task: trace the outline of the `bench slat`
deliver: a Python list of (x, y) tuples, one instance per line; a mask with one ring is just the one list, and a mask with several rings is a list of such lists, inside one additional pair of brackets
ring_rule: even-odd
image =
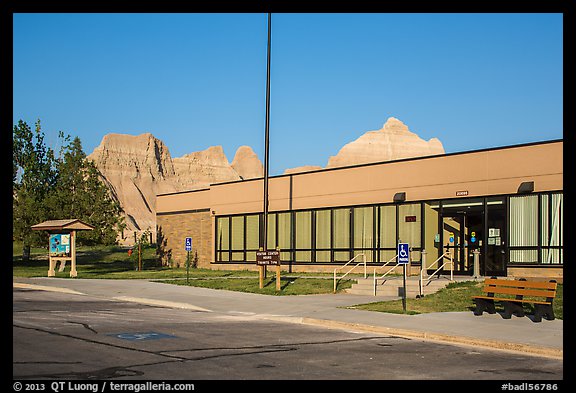
[(483, 291), (486, 293), (493, 293), (515, 295), (529, 296), (540, 297), (555, 297), (555, 291), (544, 290), (532, 289), (525, 289), (509, 287), (493, 286), (484, 286)]
[(515, 287), (534, 288), (556, 290), (557, 288), (557, 282), (535, 281), (526, 281), (516, 280), (500, 279), (486, 278), (485, 281), (485, 285), (491, 285), (511, 287)]

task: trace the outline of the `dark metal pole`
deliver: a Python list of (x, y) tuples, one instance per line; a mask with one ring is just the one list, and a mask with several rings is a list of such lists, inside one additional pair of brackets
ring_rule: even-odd
[(271, 47), (271, 13), (268, 13), (268, 34), (267, 57), (267, 69), (266, 92), (266, 113), (265, 136), (265, 146), (264, 169), (264, 196), (263, 219), (263, 248), (265, 252), (267, 249), (267, 240), (268, 218), (268, 207), (269, 203), (268, 186), (269, 162), (269, 131), (270, 109), (270, 81)]
[(403, 312), (406, 313), (406, 265), (408, 264), (404, 263), (403, 266), (403, 291), (402, 300)]

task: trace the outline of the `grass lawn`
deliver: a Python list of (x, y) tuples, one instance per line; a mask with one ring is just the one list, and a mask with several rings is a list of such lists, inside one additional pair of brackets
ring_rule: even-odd
[[(325, 294), (333, 292), (333, 281), (330, 277), (322, 278), (314, 278), (285, 273), (281, 273), (280, 291), (276, 291), (276, 277), (275, 273), (268, 272), (267, 276), (263, 281), (263, 288), (259, 289), (259, 278), (216, 278), (194, 279), (189, 280), (189, 285), (186, 280), (180, 280), (162, 281), (171, 284), (184, 285), (211, 288), (270, 295), (298, 295)], [(338, 292), (350, 287), (352, 284), (352, 280), (342, 280), (338, 286)]]
[[(161, 267), (156, 260), (155, 246), (142, 247), (142, 271), (137, 271), (138, 258), (136, 249), (129, 257), (125, 247), (115, 246), (78, 246), (77, 251), (77, 278), (128, 279), (171, 279), (186, 278), (187, 274), (186, 268)], [(21, 252), (22, 246), (14, 242), (13, 251), (13, 277), (46, 277), (48, 269), (48, 252), (46, 248), (32, 248), (30, 260), (26, 262), (22, 261)], [(194, 268), (190, 267), (190, 277), (215, 277), (238, 276), (249, 276), (258, 277), (258, 273), (245, 270), (241, 271), (220, 271), (208, 269)], [(66, 262), (65, 272), (58, 272), (59, 262), (55, 270), (57, 278), (69, 278), (70, 268), (70, 262)]]
[[(463, 282), (452, 283), (437, 292), (418, 299), (406, 299), (406, 314), (415, 314), (435, 312), (466, 311), (474, 311), (475, 305), (471, 297), (482, 294), (482, 282), (468, 281)], [(402, 300), (376, 302), (352, 306), (348, 308), (394, 313), (404, 313)], [(557, 319), (563, 319), (563, 284), (558, 284), (557, 293), (553, 305), (554, 312)], [(532, 305), (525, 304), (524, 309), (527, 314), (531, 314), (534, 312)], [(497, 305), (495, 310), (503, 311), (502, 307)]]
[[(182, 268), (160, 267), (156, 261), (155, 247), (143, 247), (142, 252), (142, 259), (143, 271), (137, 271), (137, 251), (133, 252), (129, 257), (127, 253), (127, 249), (119, 246), (78, 246), (77, 251), (77, 278), (102, 279), (149, 279), (160, 280), (171, 284), (199, 286), (216, 289), (223, 289), (273, 295), (298, 295), (332, 293), (333, 289), (332, 273), (289, 273), (285, 271), (281, 272), (281, 291), (276, 291), (275, 276), (275, 270), (269, 267), (263, 288), (259, 288), (258, 271), (242, 270), (217, 270), (198, 268)], [(48, 265), (47, 248), (32, 248), (30, 260), (26, 262), (21, 259), (22, 246), (14, 242), (13, 249), (13, 277), (47, 277)], [(69, 261), (63, 273), (58, 271), (59, 263), (55, 270), (56, 278), (69, 278), (70, 266)], [(341, 280), (338, 285), (339, 292), (353, 285), (351, 280)]]
[[(186, 268), (175, 268), (159, 266), (156, 260), (155, 247), (142, 247), (142, 271), (137, 271), (137, 251), (128, 256), (127, 249), (119, 246), (79, 246), (77, 250), (77, 266), (78, 278), (103, 279), (153, 279), (176, 285), (187, 285), (271, 295), (299, 295), (332, 293), (333, 289), (332, 273), (295, 273), (281, 272), (281, 290), (276, 292), (275, 269), (270, 268), (265, 279), (263, 289), (259, 288), (258, 272), (246, 270), (237, 271), (190, 268), (188, 274)], [(450, 284), (436, 293), (417, 299), (406, 299), (406, 314), (458, 311), (471, 311), (475, 308), (471, 296), (481, 294), (481, 283), (470, 281)], [(30, 261), (24, 262), (21, 257), (22, 249), (21, 244), (13, 243), (13, 277), (46, 277), (48, 269), (47, 248), (32, 248)], [(401, 299), (392, 301), (376, 302), (353, 306), (353, 308), (381, 312), (404, 313)], [(559, 283), (553, 311), (558, 319), (563, 319), (563, 285)], [(352, 280), (341, 280), (338, 284), (338, 293), (352, 285)], [(65, 271), (60, 273), (56, 268), (56, 277), (69, 278), (70, 267), (68, 262)], [(533, 312), (531, 305), (525, 305), (525, 310), (529, 313)]]

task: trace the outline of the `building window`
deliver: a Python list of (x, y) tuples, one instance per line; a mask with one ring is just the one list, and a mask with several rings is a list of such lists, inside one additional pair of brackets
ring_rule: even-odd
[(563, 263), (563, 194), (541, 195), (541, 234), (541, 264), (554, 264)]
[(246, 216), (246, 261), (256, 261), (256, 252), (259, 248), (260, 230), (260, 215), (250, 215)]
[(287, 212), (283, 213), (277, 213), (277, 229), (278, 236), (276, 245), (277, 244), (281, 251), (281, 261), (291, 261), (292, 259), (291, 251), (292, 247), (292, 235), (291, 212)]
[(315, 238), (316, 242), (315, 246), (316, 250), (316, 262), (331, 262), (331, 220), (332, 214), (331, 210), (316, 210), (315, 229)]
[(312, 236), (312, 211), (299, 211), (295, 213), (295, 260), (298, 262), (311, 262)]
[(510, 197), (509, 225), (510, 229), (509, 243), (510, 253), (510, 263), (563, 264), (563, 193), (550, 193), (522, 196), (516, 196)]
[(333, 238), (334, 260), (336, 262), (346, 262), (351, 259), (350, 254), (350, 208), (333, 209)]
[(365, 254), (367, 262), (373, 262), (374, 260), (373, 256), (374, 238), (374, 207), (358, 207), (353, 209), (354, 237), (354, 256), (362, 253)]
[(232, 257), (232, 261), (244, 261), (244, 254), (245, 246), (244, 242), (245, 238), (244, 234), (245, 232), (245, 216), (232, 216), (231, 219), (231, 241)]
[[(276, 238), (276, 233), (277, 215), (274, 213), (268, 213), (267, 238), (267, 248), (268, 250), (275, 249), (277, 245)], [(258, 216), (262, 218), (263, 215)]]
[(217, 232), (216, 236), (217, 254), (217, 261), (229, 261), (230, 239), (230, 227), (229, 229), (230, 221), (230, 217), (219, 217), (217, 220)]
[(377, 246), (379, 254), (379, 262), (387, 262), (394, 258), (396, 254), (397, 243), (396, 224), (397, 226), (396, 213), (396, 206), (393, 205), (378, 206), (378, 220), (379, 224), (378, 233)]
[(407, 204), (399, 206), (399, 242), (405, 243), (409, 243), (410, 247), (417, 248), (421, 248), (421, 204)]

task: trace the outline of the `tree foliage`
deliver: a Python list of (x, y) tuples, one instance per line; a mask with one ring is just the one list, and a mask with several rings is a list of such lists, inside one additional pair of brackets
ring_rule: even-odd
[(94, 163), (86, 159), (79, 137), (75, 137), (69, 144), (64, 146), (63, 153), (57, 163), (57, 169), (58, 175), (52, 204), (62, 217), (77, 218), (96, 227), (93, 231), (79, 232), (77, 241), (81, 244), (115, 244), (118, 233), (124, 228), (121, 206), (116, 199), (112, 198), (109, 189), (104, 183), (104, 179)]
[(30, 226), (49, 219), (52, 213), (48, 202), (50, 193), (54, 188), (57, 176), (54, 153), (52, 149), (45, 147), (44, 138), (39, 119), (36, 123), (34, 131), (21, 119), (13, 129), (13, 237), (23, 242), (24, 246), (39, 245), (46, 243), (45, 234), (32, 231)]
[(30, 227), (45, 220), (56, 219), (79, 219), (95, 227), (94, 231), (82, 231), (78, 233), (78, 244), (115, 244), (118, 235), (125, 226), (122, 215), (122, 209), (117, 200), (112, 197), (102, 175), (92, 162), (87, 160), (79, 138), (75, 137), (72, 141), (60, 131), (59, 136), (62, 145), (57, 158), (53, 150), (45, 145), (43, 133), (38, 119), (34, 133), (24, 121), (20, 120), (13, 130), (13, 238), (22, 241), (24, 246), (47, 246), (45, 233), (32, 231)]

